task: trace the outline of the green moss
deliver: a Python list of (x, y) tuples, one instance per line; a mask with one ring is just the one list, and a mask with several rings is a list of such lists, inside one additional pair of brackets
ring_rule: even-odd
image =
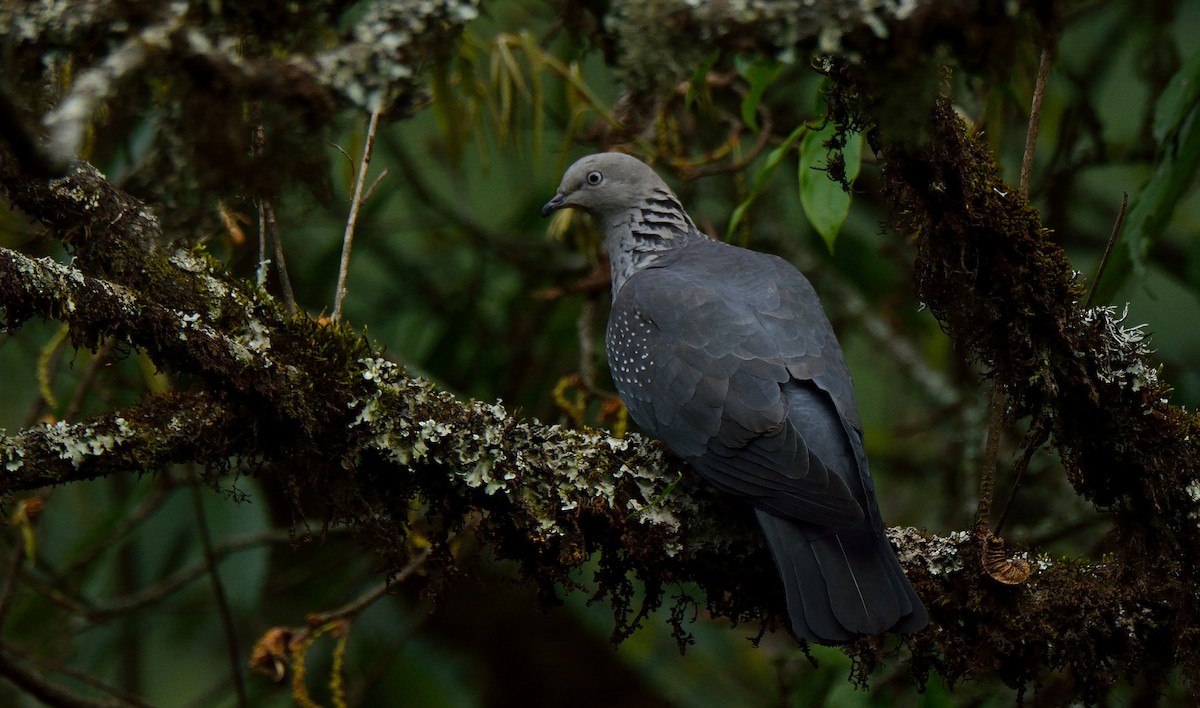
[[(1005, 182), (986, 144), (966, 127), (946, 100), (931, 109), (923, 141), (913, 142), (876, 131), (870, 137), (882, 164), (885, 194), (892, 200), (894, 227), (915, 242), (917, 293), (958, 348), (980, 363), (1008, 396), (1010, 414), (1047, 430), (1078, 493), (1114, 514), (1116, 552), (1110, 564), (1096, 565), (1060, 560), (1019, 587), (996, 586), (979, 569), (978, 548), (961, 548), (967, 572), (927, 587), (920, 573), (909, 573), (920, 595), (937, 598), (930, 610), (935, 629), (912, 637), (913, 667), (919, 677), (935, 671), (950, 683), (977, 675), (995, 674), (1017, 688), (1058, 676), (1078, 700), (1095, 701), (1120, 677), (1140, 676), (1158, 686), (1172, 665), (1194, 670), (1200, 654), (1192, 619), (1199, 608), (1194, 590), (1200, 582), (1200, 530), (1196, 525), (1197, 501), (1187, 490), (1199, 490), (1200, 454), (1196, 416), (1168, 404), (1169, 389), (1159, 378), (1139, 330), (1125, 327), (1114, 311), (1081, 307), (1082, 289), (1068, 259), (1025, 198)], [(833, 70), (836, 85), (829, 99), (835, 117), (867, 126), (881, 119), (871, 95), (874, 79), (859, 83), (856, 71)], [(855, 649), (864, 667), (873, 665), (869, 649)]]

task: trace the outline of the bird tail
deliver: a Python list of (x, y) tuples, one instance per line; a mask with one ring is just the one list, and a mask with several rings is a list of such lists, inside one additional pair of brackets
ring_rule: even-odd
[(883, 534), (874, 530), (869, 521), (855, 528), (834, 533), (760, 511), (755, 511), (783, 581), (793, 631), (800, 637), (819, 644), (841, 644), (860, 636), (886, 632), (913, 633), (927, 624), (927, 612), (905, 576), (894, 553)]

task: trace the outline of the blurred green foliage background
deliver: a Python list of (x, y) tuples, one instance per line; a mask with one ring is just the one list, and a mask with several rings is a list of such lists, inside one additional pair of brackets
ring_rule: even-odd
[[(617, 76), (586, 38), (563, 28), (553, 5), (495, 1), (439, 65), (423, 67), (432, 103), (409, 119), (385, 123), (376, 144), (371, 176), (387, 171), (359, 217), (345, 316), (393, 357), (464, 398), (502, 399), (521, 415), (572, 424), (553, 394), (564, 378), (595, 369), (597, 389), (610, 392), (601, 346), (608, 291), (587, 284), (598, 262), (582, 221), (553, 239), (538, 213), (572, 159), (604, 146), (606, 119), (623, 95)], [(10, 547), (29, 541), (37, 550), (13, 588), (3, 640), (47, 662), (121, 686), (157, 706), (235, 705), (229, 656), (203, 560), (198, 518), (209, 528), (245, 666), (252, 643), (270, 627), (302, 625), (306, 613), (337, 608), (379, 583), (374, 561), (348, 535), (314, 521), (293, 533), (280, 493), (247, 476), (204, 485), (190, 469), (93, 481), (50, 490), (29, 540), (12, 523), (3, 536)], [(459, 551), (468, 570), (436, 607), (402, 584), (356, 619), (345, 643), (344, 678), (349, 704), (366, 706), (587, 705), (605, 706), (1010, 705), (1018, 694), (991, 680), (948, 688), (934, 678), (920, 691), (897, 657), (861, 691), (848, 684), (849, 661), (834, 649), (812, 648), (810, 660), (785, 634), (768, 635), (755, 647), (758, 628), (695, 619), (695, 643), (682, 657), (660, 617), (614, 650), (609, 611), (574, 592), (558, 607), (540, 608), (514, 573), (465, 538)], [(1128, 325), (1145, 323), (1179, 405), (1200, 405), (1200, 203), (1194, 189), (1195, 157), (1154, 182), (1177, 135), (1156, 128), (1160, 95), (1199, 60), (1200, 3), (1069, 2), (1043, 111), (1030, 196), (1084, 278), (1091, 280), (1126, 191), (1133, 206), (1179, 192), (1144, 260), (1110, 288), (1108, 303), (1129, 307)], [(889, 231), (871, 155), (866, 151), (848, 217), (831, 249), (810, 224), (800, 203), (798, 149), (790, 149), (746, 210), (731, 238), (793, 260), (812, 278), (843, 341), (855, 379), (881, 504), (888, 522), (942, 533), (971, 526), (989, 398), (979, 370), (963, 361), (912, 295), (910, 248), (903, 237)], [(645, 157), (654, 157), (702, 228), (721, 236), (764, 167), (769, 150), (753, 153), (759, 135), (741, 121), (740, 96), (701, 79), (665, 111), (654, 132), (630, 143)], [(178, 385), (131, 351), (72, 352), (53, 322), (0, 339), (3, 391), (0, 424), (12, 431), (42, 420), (69, 419), (129, 404), (146, 392)], [(329, 311), (355, 166), (365, 136), (366, 116), (347, 111), (334, 134), (310, 136), (311, 158), (326, 166), (325, 185), (289, 187), (276, 204), (297, 301), (313, 317)], [(1040, 552), (1097, 558), (1103, 553), (1107, 521), (1070, 490), (1051, 450), (1040, 452), (1015, 499), (1005, 535)], [(1040, 46), (1031, 41), (1002, 81), (955, 72), (948, 87), (966, 119), (985, 134), (1016, 184)], [(97, 117), (88, 157), (113, 180), (149, 203), (171, 203), (142, 172), (161, 145), (164, 108), (149, 107), (134, 116)], [(255, 215), (248, 200), (230, 193), (222, 206), (249, 236), (242, 241), (211, 202), (180, 206), (173, 218), (179, 239), (200, 242), (244, 278), (256, 272)], [(822, 78), (804, 62), (782, 65), (749, 115), (769, 115), (772, 148), (803, 123), (820, 126)], [(67, 258), (50, 238), (12, 213), (0, 213), (0, 243), (26, 252)], [(327, 703), (336, 638), (325, 636), (309, 652), (308, 685), (316, 702)], [(252, 705), (291, 705), (292, 687), (249, 673), (244, 679)], [(1187, 704), (1182, 695), (1145, 696), (1135, 684), (1117, 690), (1109, 705)], [(1023, 430), (1004, 433), (997, 505), (1004, 505), (1013, 480), (1006, 475)], [(753, 78), (729, 56), (713, 56), (712, 75), (744, 87)], [(753, 157), (743, 169), (694, 178), (705, 153), (722, 155), (717, 165)], [(585, 403), (584, 423), (597, 424), (602, 397), (573, 387)], [(0, 703), (32, 706), (32, 699), (0, 683)], [(1056, 675), (1030, 694), (1052, 705)], [(66, 684), (86, 693), (87, 680), (51, 671)]]

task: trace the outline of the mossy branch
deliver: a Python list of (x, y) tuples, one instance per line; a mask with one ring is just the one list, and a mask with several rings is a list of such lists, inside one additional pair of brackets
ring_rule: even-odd
[[(206, 393), (152, 397), (136, 408), (78, 423), (34, 427), (0, 441), (9, 470), (0, 488), (7, 493), (132, 469), (141, 471), (184, 460), (219, 468), (231, 456), (263, 461), (262, 471), (319, 496), (355, 502), (338, 505), (332, 521), (356, 526), (397, 567), (402, 561), (410, 516), (404, 511), (419, 497), (448, 533), (470, 521), (498, 555), (519, 561), (526, 579), (537, 584), (548, 601), (564, 588), (579, 588), (583, 566), (598, 552), (601, 559), (592, 591), (613, 601), (619, 635), (632, 631), (674, 586), (695, 583), (710, 610), (742, 622), (777, 621), (783, 611), (773, 571), (748, 511), (686, 474), (678, 486), (679, 465), (665, 457), (661, 448), (635, 435), (624, 439), (515, 419), (501, 405), (459, 400), (378, 357), (357, 361), (347, 373), (356, 379), (352, 392), (326, 392), (335, 399), (349, 395), (349, 417), (320, 431), (326, 458), (317, 457), (300, 436), (276, 441), (275, 453), (252, 433), (275, 425), (260, 406), (234, 407), (236, 389), (222, 402)], [(1113, 583), (1114, 566), (1040, 560), (1029, 584), (1012, 588), (993, 583), (981, 570), (978, 544), (965, 532), (938, 539), (907, 528), (890, 532), (912, 579), (931, 606), (934, 627), (912, 639), (918, 672), (937, 671), (954, 678), (980, 672), (982, 656), (999, 665), (996, 654), (986, 651), (1035, 617), (1041, 637), (1008, 658), (1017, 665), (1066, 665), (1089, 653), (1097, 636), (1138, 648), (1165, 646), (1156, 640), (1169, 613), (1169, 599), (1147, 589)], [(864, 641), (852, 648), (869, 664), (881, 657), (882, 646)], [(69, 275), (49, 280), (31, 278), (32, 287), (64, 289), (76, 280)], [(643, 604), (635, 604), (632, 577), (651, 589)], [(103, 299), (114, 286), (83, 278)], [(55, 304), (80, 295), (72, 291), (40, 301)], [(304, 467), (270, 464), (304, 458)], [(1080, 606), (1075, 592), (1086, 594), (1090, 602)], [(56, 304), (36, 314), (63, 312)], [(181, 322), (176, 335), (192, 331)]]
[(880, 148), (887, 194), (894, 200), (897, 228), (915, 239), (918, 249), (916, 269), (918, 293), (960, 347), (987, 367), (989, 375), (1009, 393), (1013, 416), (1031, 416), (1047, 425), (1075, 489), (1095, 504), (1111, 511), (1144, 553), (1145, 543), (1194, 572), (1200, 567), (1200, 528), (1197, 524), (1200, 475), (1200, 417), (1169, 404), (1170, 388), (1160, 377), (1140, 327), (1126, 327), (1116, 307), (1084, 308), (1081, 287), (1066, 255), (1026, 200), (1002, 180), (994, 158), (979, 136), (972, 135), (947, 102), (940, 102), (933, 113), (931, 141), (924, 147), (882, 142)]
[[(408, 559), (409, 510), (418, 504), (444, 537), (470, 523), (498, 556), (515, 560), (546, 601), (582, 585), (582, 566), (598, 556), (592, 593), (612, 600), (617, 636), (624, 636), (674, 594), (673, 623), (685, 622), (680, 606), (695, 602), (738, 622), (777, 622), (783, 616), (779, 584), (748, 510), (683, 473), (683, 482), (664, 494), (683, 468), (659, 447), (636, 435), (623, 439), (513, 418), (499, 403), (464, 402), (382, 359), (357, 335), (303, 318), (285, 319), (269, 297), (223, 275), (216, 264), (187, 251), (162, 252), (150, 244), (165, 241), (139, 205), (83, 165), (72, 178), (47, 185), (11, 172), (0, 176), (15, 203), (79, 247), (104, 243), (70, 266), (0, 250), (0, 289), (10, 327), (34, 316), (67, 322), (77, 343), (95, 343), (107, 337), (133, 343), (166, 371), (192, 374), (194, 393), (148, 397), (140, 406), (74, 424), (32, 427), (0, 441), (8, 469), (1, 487), (6, 493), (127, 470), (142, 472), (189, 460), (219, 472), (240, 463), (303, 495), (328, 499), (330, 522), (351, 525), (395, 570)], [(1096, 656), (1129, 670), (1151, 657), (1156, 667), (1176, 664), (1161, 635), (1177, 618), (1174, 583), (1123, 583), (1123, 565), (1043, 562), (1025, 586), (1003, 587), (983, 573), (977, 542), (964, 533), (940, 539), (909, 530), (892, 533), (911, 578), (930, 606), (932, 628), (911, 639), (914, 672), (936, 671), (951, 681), (997, 670), (1012, 680), (1025, 680), (1042, 668), (1070, 666), (1081, 656)], [(863, 640), (850, 648), (865, 670), (876, 664), (887, 645)], [(436, 588), (446, 580), (450, 553), (435, 553), (426, 579)], [(125, 278), (125, 285), (84, 273), (84, 268)], [(703, 601), (672, 591), (680, 586), (699, 588)], [(85, 187), (90, 208), (77, 208)], [(638, 600), (634, 580), (646, 591)]]
[[(617, 636), (627, 633), (679, 586), (698, 588), (708, 609), (739, 622), (781, 619), (784, 601), (749, 511), (684, 474), (682, 483), (665, 493), (682, 470), (650, 442), (517, 420), (499, 404), (463, 401), (399, 370), (353, 332), (283, 315), (274, 301), (194, 252), (170, 249), (156, 217), (86, 163), (54, 182), (33, 179), (6, 148), (0, 148), (0, 194), (70, 247), (77, 259), (71, 266), (0, 251), (0, 302), (10, 331), (34, 316), (68, 323), (74, 345), (93, 347), (106, 338), (132, 343), (166, 371), (188, 374), (194, 388), (80, 422), (35, 427), (1, 438), (3, 492), (191, 461), (219, 472), (236, 462), (326, 506), (330, 522), (354, 527), (394, 571), (407, 560), (410, 511), (418, 507), (434, 529), (426, 580), (436, 590), (454, 559), (439, 540), (470, 523), (498, 556), (514, 559), (547, 601), (584, 584), (613, 603)], [(1072, 269), (1028, 205), (1003, 184), (993, 158), (944, 104), (938, 107), (928, 142), (908, 141), (925, 130), (943, 54), (929, 50), (933, 36), (964, 64), (984, 65), (1011, 48), (1020, 7), (1047, 3), (840, 3), (761, 2), (700, 4), (615, 2), (602, 31), (619, 35), (617, 62), (636, 98), (673, 83), (700, 64), (677, 48), (694, 47), (706, 56), (714, 47), (698, 35), (734, 52), (860, 54), (867, 66), (886, 49), (871, 82), (841, 77), (847, 122), (889, 124), (876, 146), (900, 229), (917, 240), (920, 291), (958, 345), (986, 364), (1013, 403), (1013, 413), (1033, 416), (1049, 429), (1078, 490), (1118, 518), (1119, 554), (1103, 564), (1035, 559), (1035, 573), (1024, 585), (1000, 586), (983, 573), (978, 542), (967, 533), (934, 538), (909, 530), (892, 530), (906, 570), (931, 609), (932, 626), (909, 640), (917, 676), (935, 671), (951, 682), (992, 672), (1018, 686), (1047, 670), (1069, 670), (1077, 697), (1094, 698), (1120, 675), (1145, 674), (1154, 682), (1177, 664), (1200, 676), (1194, 620), (1200, 551), (1196, 522), (1200, 433), (1195, 417), (1171, 406), (1137, 335), (1109, 311), (1081, 309)], [(290, 107), (300, 101), (327, 118), (337, 100), (405, 111), (417, 102), (414, 69), (474, 15), (473, 3), (391, 3), (365, 13), (347, 41), (327, 54), (243, 58), (190, 30), (166, 51), (199, 85), (227, 87), (225, 98), (263, 97)], [(893, 641), (862, 640), (848, 649), (868, 671)], [(87, 17), (35, 18), (35, 26), (89, 35)]]
[[(1075, 695), (1094, 700), (1115, 680), (1111, 667), (1161, 683), (1167, 667), (1182, 665), (1194, 676), (1200, 663), (1200, 644), (1191, 628), (1198, 606), (1193, 590), (1200, 578), (1200, 417), (1169, 404), (1170, 387), (1161, 380), (1139, 327), (1125, 327), (1116, 307), (1083, 308), (1081, 287), (1066, 255), (1025, 198), (1003, 181), (996, 160), (982, 140), (968, 129), (947, 101), (938, 101), (921, 141), (881, 129), (873, 135), (897, 229), (914, 240), (918, 250), (915, 266), (918, 293), (959, 348), (981, 363), (1008, 395), (1010, 417), (1028, 416), (1047, 431), (1078, 493), (1114, 515), (1118, 550), (1111, 563), (1062, 580), (1059, 594), (1093, 611), (1085, 624), (1072, 630), (1037, 603), (1020, 607), (1019, 624), (1008, 623), (1008, 612), (989, 612), (978, 620), (993, 625), (973, 644), (960, 644), (960, 636), (934, 651), (914, 651), (915, 665), (968, 656), (958, 667), (944, 666), (938, 670), (948, 680), (994, 669), (1013, 686), (1023, 686), (1045, 669), (1071, 668)], [(883, 125), (878, 103), (871, 100), (873, 81), (858, 81), (858, 71), (834, 71), (838, 85), (831, 95), (834, 115), (843, 124)], [(1082, 662), (1054, 652), (1029, 655), (1030, 646), (1041, 646), (1047, 631), (1083, 632), (1091, 638), (1075, 647), (1087, 658)], [(1145, 618), (1143, 629), (1115, 636), (1108, 629), (1133, 617)], [(1106, 590), (1078, 580), (1102, 576), (1112, 585)], [(963, 597), (971, 610), (980, 598)], [(959, 610), (955, 622), (966, 621)]]
[(15, 434), (0, 436), (0, 493), (6, 496), (15, 492), (133, 471), (153, 471), (178, 463), (198, 462), (208, 465), (225, 465), (230, 456), (253, 451), (237, 415), (209, 396), (201, 393), (179, 393), (153, 397), (144, 403), (122, 411), (105, 414), (79, 423), (59, 422), (34, 426)]

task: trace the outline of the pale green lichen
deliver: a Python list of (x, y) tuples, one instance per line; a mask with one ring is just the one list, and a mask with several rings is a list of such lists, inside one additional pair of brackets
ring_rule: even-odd
[[(88, 189), (71, 175), (50, 180), (50, 185), (57, 193), (73, 202), (84, 210), (89, 212), (98, 209), (101, 204), (101, 195)], [(98, 173), (101, 179), (105, 179), (104, 175)]]
[[(239, 362), (253, 366), (260, 370), (266, 370), (275, 366), (275, 362), (267, 354), (270, 348), (270, 340), (265, 335), (265, 331), (259, 323), (259, 328), (264, 334), (258, 337), (254, 336), (254, 320), (250, 321), (248, 329), (244, 331), (240, 337), (227, 337), (209, 325), (200, 321), (199, 315), (195, 313), (187, 314), (178, 313), (180, 320), (179, 338), (186, 341), (188, 331), (193, 331), (205, 339), (216, 342), (224, 346), (230, 356)], [(286, 371), (297, 376), (301, 373), (293, 367), (288, 367)]]
[(945, 537), (928, 536), (915, 527), (893, 527), (885, 531), (893, 546), (897, 548), (897, 557), (905, 568), (923, 567), (929, 575), (934, 577), (959, 572), (966, 567), (958, 548), (972, 537), (968, 531), (953, 531)]
[(99, 432), (94, 426), (81, 424), (69, 424), (63, 421), (43, 425), (38, 431), (47, 444), (55, 451), (59, 458), (68, 461), (73, 467), (78, 468), (85, 458), (104, 455), (132, 436), (133, 431), (122, 418), (117, 418), (114, 432)]
[(1188, 496), (1195, 506), (1188, 512), (1188, 518), (1195, 520), (1200, 518), (1200, 480), (1194, 479), (1185, 486), (1185, 491)]
[(114, 18), (109, 4), (100, 2), (81, 2), (77, 0), (38, 0), (34, 2), (10, 3), (0, 4), (0, 35), (9, 43), (55, 40), (59, 43), (67, 43), (82, 32), (94, 30), (108, 22), (115, 33), (127, 30), (127, 22), (119, 12)]
[[(5, 464), (5, 469), (10, 472), (18, 471), (22, 467), (24, 463), (25, 452), (23, 448), (17, 445), (5, 445), (3, 451), (3, 457)], [(8, 438), (4, 432), (0, 430), (0, 437)]]
[[(366, 446), (405, 466), (420, 461), (445, 465), (467, 488), (480, 489), (487, 495), (504, 494), (533, 514), (540, 530), (549, 535), (558, 533), (555, 520), (562, 511), (570, 511), (598, 499), (611, 508), (637, 512), (641, 523), (663, 525), (673, 531), (679, 528), (680, 503), (663, 494), (666, 485), (657, 472), (666, 464), (656, 449), (639, 465), (612, 462), (614, 454), (626, 452), (643, 441), (636, 436), (617, 438), (602, 432), (543, 425), (537, 421), (513, 421), (501, 403), (461, 402), (420, 379), (406, 377), (396, 365), (378, 358), (360, 360), (362, 380), (371, 385), (348, 405), (357, 412), (353, 425), (366, 431)], [(642, 498), (630, 500), (621, 495), (635, 489)], [(677, 542), (669, 546), (667, 553), (679, 552)], [(547, 469), (555, 471), (552, 479), (546, 476)], [(434, 411), (450, 415), (429, 416)], [(634, 486), (622, 483), (628, 478)]]
[(374, 110), (389, 106), (394, 98), (415, 85), (417, 71), (422, 60), (422, 48), (447, 36), (456, 29), (479, 16), (477, 2), (470, 0), (424, 0), (417, 2), (395, 0), (376, 3), (351, 30), (352, 41), (314, 58), (317, 79), (344, 95), (349, 101), (368, 110)]
[(742, 0), (738, 2), (702, 2), (698, 0), (624, 0), (612, 4), (605, 20), (606, 28), (620, 38), (620, 67), (627, 82), (636, 90), (659, 86), (672, 87), (689, 77), (713, 50), (714, 40), (736, 32), (745, 34), (751, 28), (774, 50), (775, 60), (792, 64), (798, 56), (841, 55), (843, 36), (864, 26), (881, 39), (889, 35), (889, 24), (914, 12), (916, 1), (864, 0)]
[[(605, 17), (605, 28), (618, 38), (618, 65), (625, 83), (635, 92), (671, 90), (687, 79), (726, 38), (736, 52), (747, 46), (772, 55), (777, 62), (791, 64), (829, 55), (859, 62), (857, 52), (847, 46), (846, 38), (867, 31), (879, 39), (889, 38), (895, 25), (912, 17), (923, 4), (932, 4), (930, 0), (745, 0), (709, 3), (702, 0), (613, 0)], [(1010, 3), (1003, 10), (1014, 16), (1021, 10), (1018, 3)]]
[(269, 335), (270, 329), (259, 320), (255, 318), (248, 319), (246, 328), (238, 336), (237, 340), (250, 351), (261, 354), (267, 353), (271, 348), (271, 339)]
[(1103, 348), (1095, 352), (1094, 360), (1097, 364), (1096, 376), (1103, 382), (1117, 385), (1135, 392), (1158, 388), (1158, 370), (1146, 365), (1146, 358), (1155, 352), (1149, 346), (1149, 336), (1144, 332), (1145, 324), (1129, 327), (1123, 326), (1128, 317), (1129, 307), (1127, 303), (1118, 317), (1116, 307), (1108, 305), (1090, 308), (1083, 312), (1082, 320), (1085, 325), (1101, 327), (1105, 336), (1101, 341)]

